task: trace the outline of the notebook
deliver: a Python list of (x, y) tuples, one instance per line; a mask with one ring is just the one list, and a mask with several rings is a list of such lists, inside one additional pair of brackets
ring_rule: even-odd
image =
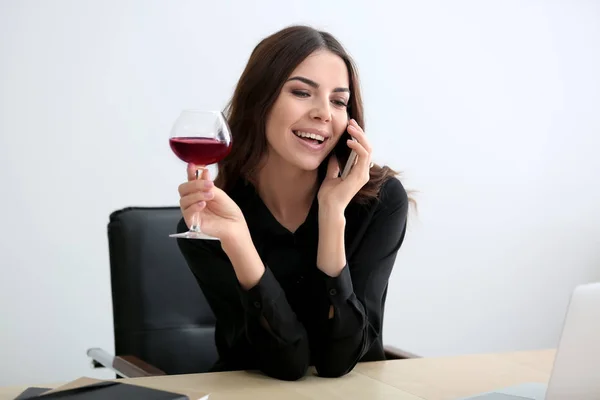
[(175, 392), (168, 390), (161, 390), (118, 381), (103, 381), (84, 377), (68, 383), (55, 389), (50, 389), (33, 387), (29, 388), (20, 394), (15, 400), (27, 400), (31, 399), (48, 400), (57, 399), (80, 400), (91, 400), (110, 399), (119, 400), (123, 399), (136, 400), (206, 400), (210, 397), (204, 393), (199, 393), (185, 389)]

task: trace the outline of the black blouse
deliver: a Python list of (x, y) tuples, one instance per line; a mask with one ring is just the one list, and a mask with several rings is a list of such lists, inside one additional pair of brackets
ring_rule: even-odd
[[(318, 240), (318, 204), (316, 197), (305, 222), (293, 233), (279, 224), (262, 201), (253, 186), (240, 180), (229, 194), (242, 210), (255, 246), (267, 270), (256, 286), (246, 291), (239, 285), (231, 263), (221, 247), (219, 241), (178, 239), (179, 247), (216, 317), (215, 339), (220, 359), (213, 370), (258, 369), (272, 377), (285, 380), (300, 379), (312, 364), (320, 376), (337, 377), (350, 372), (359, 361), (383, 360), (382, 325), (388, 282), (399, 249), (405, 237), (408, 207), (407, 193), (399, 180), (392, 178), (383, 184), (379, 199), (367, 205), (350, 203), (346, 209), (345, 247), (347, 263), (338, 277), (331, 278), (316, 267)], [(178, 226), (179, 233), (188, 230), (182, 218)], [(329, 319), (329, 311), (333, 304), (335, 317)]]

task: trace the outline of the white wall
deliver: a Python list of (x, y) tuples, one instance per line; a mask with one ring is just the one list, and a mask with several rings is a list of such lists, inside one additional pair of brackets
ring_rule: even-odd
[(109, 212), (128, 205), (176, 205), (178, 184), (185, 178), (185, 167), (172, 156), (166, 142), (170, 126), (182, 107), (220, 108), (225, 104), (254, 44), (262, 37), (288, 24), (302, 22), (328, 29), (338, 36), (358, 60), (365, 92), (369, 133), (378, 159), (404, 171), (406, 185), (419, 191), (420, 214), (413, 221), (392, 279), (386, 316), (385, 341), (426, 356), (555, 347), (568, 297), (574, 285), (600, 279), (600, 160), (596, 157), (600, 144), (600, 2), (478, 1), (375, 2), (263, 1), (258, 5), (241, 1), (4, 1), (0, 2), (0, 233), (0, 385), (52, 382), (102, 374), (90, 370), (85, 351), (90, 345), (113, 349), (106, 225)]

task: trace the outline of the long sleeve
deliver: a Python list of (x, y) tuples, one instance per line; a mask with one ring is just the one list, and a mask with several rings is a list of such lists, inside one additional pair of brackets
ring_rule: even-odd
[[(372, 348), (376, 342), (380, 347), (379, 352), (383, 357), (383, 350), (380, 340), (383, 318), (383, 309), (390, 275), (394, 265), (397, 253), (404, 239), (407, 221), (408, 201), (407, 195), (401, 183), (395, 179), (391, 179), (383, 186), (380, 200), (362, 237), (350, 255), (340, 275), (333, 278), (319, 272), (317, 286), (322, 294), (319, 315), (324, 320), (319, 324), (321, 331), (319, 335), (318, 352), (315, 363), (319, 375), (329, 377), (341, 376), (351, 371), (354, 367)], [(333, 318), (329, 319), (328, 311), (333, 305)]]
[[(307, 332), (290, 306), (280, 285), (267, 265), (265, 272), (257, 285), (246, 291), (239, 285), (231, 263), (217, 241), (192, 240), (178, 239), (179, 247), (207, 300), (217, 320), (216, 328), (224, 339), (217, 343), (221, 361), (233, 369), (247, 369), (256, 363), (262, 372), (274, 378), (285, 380), (296, 380), (305, 375), (310, 359)], [(179, 232), (188, 229), (182, 219), (178, 227)]]

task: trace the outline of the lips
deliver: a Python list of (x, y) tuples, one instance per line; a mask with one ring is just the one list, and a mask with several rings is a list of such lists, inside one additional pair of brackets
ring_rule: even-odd
[(329, 138), (317, 133), (308, 132), (302, 131), (293, 131), (294, 136), (298, 139), (298, 141), (308, 148), (312, 150), (320, 150), (324, 148), (326, 143)]
[(317, 141), (321, 143), (325, 141), (325, 137), (320, 134), (312, 133), (301, 131), (294, 131), (293, 133), (297, 136), (304, 139), (311, 139)]

